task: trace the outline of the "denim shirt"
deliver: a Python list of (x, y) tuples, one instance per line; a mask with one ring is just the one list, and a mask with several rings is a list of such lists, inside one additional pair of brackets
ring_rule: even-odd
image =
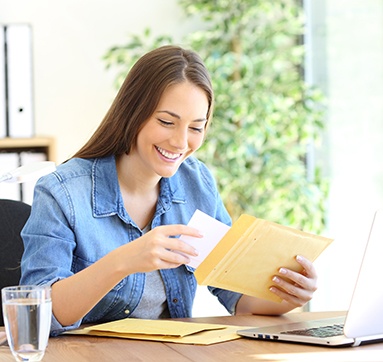
[[(72, 159), (57, 167), (57, 171), (41, 178), (36, 184), (31, 214), (22, 232), (25, 250), (21, 262), (21, 284), (46, 284), (51, 285), (59, 280), (66, 278), (88, 267), (113, 250), (142, 236), (142, 232), (125, 210), (117, 176), (115, 157), (96, 158), (98, 159)], [(171, 178), (162, 178), (160, 182), (160, 193), (151, 227), (170, 224), (187, 224), (197, 208), (230, 226), (231, 220), (218, 193), (214, 179), (204, 164), (192, 156), (183, 162), (176, 173)], [(51, 335), (55, 336), (69, 329), (76, 328), (82, 323), (106, 322), (129, 317), (138, 305), (143, 293), (145, 281), (145, 273), (135, 273), (124, 278), (111, 290), (80, 320), (71, 326), (64, 327), (52, 316)], [(177, 268), (160, 270), (165, 287), (169, 310), (171, 318), (191, 317), (192, 307), (196, 291), (196, 281), (191, 267), (184, 265)], [(236, 304), (241, 295), (237, 293), (209, 287), (210, 291), (214, 294), (230, 313), (234, 313)]]

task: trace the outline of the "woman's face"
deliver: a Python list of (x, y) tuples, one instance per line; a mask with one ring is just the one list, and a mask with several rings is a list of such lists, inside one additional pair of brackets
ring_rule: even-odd
[(168, 87), (164, 92), (155, 111), (138, 134), (136, 146), (129, 155), (138, 158), (143, 167), (161, 177), (170, 177), (176, 172), (183, 161), (197, 150), (203, 143), (207, 121), (208, 101), (206, 94), (202, 89), (187, 81)]

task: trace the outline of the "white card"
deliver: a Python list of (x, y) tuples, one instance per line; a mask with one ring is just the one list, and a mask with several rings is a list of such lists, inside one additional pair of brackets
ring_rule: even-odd
[(196, 257), (190, 257), (191, 261), (188, 265), (194, 268), (197, 268), (213, 249), (216, 245), (223, 237), (231, 227), (219, 221), (197, 209), (190, 220), (188, 225), (198, 230), (204, 236), (201, 238), (199, 238), (186, 235), (181, 235), (180, 239), (192, 246), (198, 251), (199, 255)]

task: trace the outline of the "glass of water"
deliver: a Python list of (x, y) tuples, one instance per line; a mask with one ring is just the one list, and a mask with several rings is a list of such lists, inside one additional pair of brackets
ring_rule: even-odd
[(2, 302), (4, 322), (8, 343), (12, 353), (17, 361), (39, 361), (43, 358), (48, 341), (50, 330), (52, 310), (51, 295), (51, 288), (47, 286), (36, 286), (29, 285), (25, 286), (18, 286), (6, 287), (2, 289)]

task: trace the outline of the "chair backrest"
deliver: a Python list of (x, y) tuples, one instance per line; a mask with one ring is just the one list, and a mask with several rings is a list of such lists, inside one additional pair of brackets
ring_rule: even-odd
[[(21, 259), (24, 248), (20, 233), (30, 214), (31, 206), (20, 201), (0, 199), (0, 283), (0, 289), (6, 286), (18, 285), (19, 283), (21, 273), (20, 266)], [(2, 310), (0, 307), (0, 326), (4, 325)]]

